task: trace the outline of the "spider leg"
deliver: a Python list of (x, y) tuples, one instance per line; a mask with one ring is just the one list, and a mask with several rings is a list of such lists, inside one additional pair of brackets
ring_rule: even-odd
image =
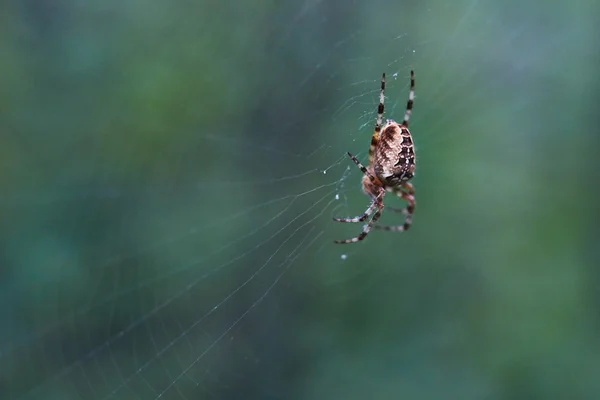
[(409, 96), (409, 100), (408, 100), (406, 109), (403, 123), (402, 124), (403, 126), (408, 127), (408, 122), (411, 115), (412, 111), (414, 96), (414, 86), (415, 82), (414, 77), (414, 71), (411, 70), (411, 82)]
[(405, 183), (401, 189), (397, 189), (392, 191), (395, 195), (406, 201), (408, 203), (406, 208), (399, 209), (399, 208), (387, 208), (391, 211), (401, 213), (405, 215), (405, 220), (403, 225), (393, 226), (384, 226), (376, 225), (375, 228), (381, 230), (390, 231), (401, 232), (405, 231), (409, 229), (412, 223), (412, 217), (414, 212), (415, 206), (414, 189), (410, 183)]
[(411, 195), (414, 195), (415, 191), (413, 185), (409, 182), (407, 182), (403, 184), (402, 189), (407, 193)]
[(363, 173), (363, 174), (367, 176), (375, 185), (380, 187), (381, 185), (380, 181), (368, 171), (366, 167), (364, 167), (356, 157), (349, 152), (347, 152), (348, 155), (359, 168)]
[[(403, 185), (401, 189), (395, 189), (391, 188), (387, 189), (389, 192), (393, 193), (399, 197), (403, 199), (402, 195), (398, 195), (398, 191), (403, 191), (405, 196), (406, 195), (414, 195), (414, 188), (412, 184), (408, 182)], [(403, 208), (390, 207), (386, 207), (386, 209), (392, 212), (399, 213), (403, 213), (401, 214), (407, 215), (408, 213), (407, 207)]]
[(383, 203), (381, 201), (381, 196), (379, 196), (373, 201), (376, 206), (377, 210), (370, 221), (364, 226), (362, 232), (357, 236), (353, 238), (344, 240), (336, 240), (335, 243), (338, 244), (356, 243), (354, 242), (362, 241), (368, 234), (379, 219), (383, 211), (384, 207)]
[(387, 206), (386, 209), (388, 211), (396, 213), (400, 213), (406, 215), (408, 215), (408, 212), (407, 207), (401, 208), (391, 207)]
[(377, 146), (383, 118), (384, 108), (384, 102), (385, 80), (385, 73), (383, 73), (381, 81), (381, 88), (379, 101), (377, 118), (374, 132), (372, 136), (370, 148), (369, 153), (369, 165), (372, 165), (374, 156), (375, 149)]
[(337, 222), (352, 223), (362, 222), (363, 221), (369, 217), (377, 207), (377, 203), (376, 199), (373, 199), (372, 203), (370, 205), (367, 209), (362, 215), (352, 218), (339, 218), (333, 217), (333, 220)]

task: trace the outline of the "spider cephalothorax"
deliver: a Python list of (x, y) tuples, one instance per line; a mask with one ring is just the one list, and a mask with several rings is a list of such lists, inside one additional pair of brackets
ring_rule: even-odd
[[(335, 241), (338, 243), (353, 243), (363, 240), (374, 226), (379, 229), (391, 231), (404, 231), (410, 228), (415, 205), (414, 190), (409, 181), (414, 175), (416, 160), (413, 141), (408, 128), (408, 121), (412, 110), (414, 95), (414, 72), (411, 70), (411, 81), (409, 97), (403, 122), (399, 124), (392, 120), (387, 120), (382, 128), (384, 107), (385, 73), (382, 77), (380, 99), (375, 129), (372, 137), (369, 155), (369, 165), (365, 168), (351, 153), (347, 153), (364, 174), (362, 181), (364, 193), (370, 197), (372, 201), (370, 205), (362, 215), (352, 218), (333, 218), (339, 222), (362, 222), (375, 212), (372, 218), (364, 227), (360, 235), (351, 239)], [(405, 217), (404, 225), (397, 226), (383, 226), (375, 225), (384, 209), (383, 198), (386, 191), (393, 193), (407, 202), (407, 207), (403, 209), (390, 208), (391, 211), (403, 213)]]

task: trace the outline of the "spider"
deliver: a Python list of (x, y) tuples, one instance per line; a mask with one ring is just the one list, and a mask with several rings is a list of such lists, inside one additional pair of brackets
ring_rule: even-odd
[[(345, 240), (335, 240), (337, 244), (353, 243), (361, 241), (366, 237), (373, 227), (383, 230), (401, 232), (410, 229), (415, 206), (414, 189), (409, 180), (414, 176), (416, 159), (412, 137), (408, 129), (408, 121), (412, 111), (414, 95), (414, 72), (411, 71), (410, 91), (403, 122), (399, 124), (392, 120), (387, 120), (382, 128), (384, 107), (385, 73), (382, 74), (380, 97), (375, 128), (371, 141), (369, 153), (369, 167), (364, 167), (357, 158), (349, 152), (347, 154), (364, 174), (362, 181), (363, 191), (373, 201), (362, 215), (352, 218), (333, 218), (334, 221), (349, 223), (363, 222), (374, 212), (373, 216), (358, 236)], [(393, 226), (381, 226), (376, 224), (384, 209), (383, 199), (387, 190), (407, 202), (407, 207), (402, 209), (389, 207), (390, 211), (402, 213), (406, 216), (403, 225)]]

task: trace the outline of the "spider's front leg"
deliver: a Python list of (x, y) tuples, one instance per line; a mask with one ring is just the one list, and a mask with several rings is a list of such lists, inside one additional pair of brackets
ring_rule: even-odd
[(363, 179), (364, 191), (372, 200), (370, 205), (362, 215), (351, 218), (339, 218), (333, 217), (333, 220), (337, 222), (352, 223), (362, 222), (368, 218), (374, 211), (378, 207), (378, 203), (382, 202), (385, 191), (378, 185), (374, 182), (379, 182), (371, 173), (368, 169), (361, 164), (352, 154), (348, 152), (348, 155), (361, 170), (368, 179), (369, 180)]
[[(408, 204), (412, 205), (412, 209), (413, 210), (409, 211), (409, 207), (400, 208), (394, 207), (386, 207), (386, 209), (392, 212), (399, 213), (406, 215), (410, 213), (411, 215), (414, 211), (415, 202), (414, 199), (414, 192), (415, 194), (414, 188), (412, 184), (407, 182), (400, 188), (388, 188), (387, 190), (402, 199), (406, 200)], [(411, 200), (407, 200), (409, 197)]]
[(357, 242), (364, 239), (378, 220), (380, 217), (384, 207), (383, 202), (385, 191), (381, 186), (379, 180), (350, 153), (348, 151), (348, 155), (368, 179), (369, 184), (364, 186), (364, 192), (372, 198), (372, 203), (362, 215), (352, 218), (333, 218), (334, 221), (339, 222), (346, 222), (350, 223), (361, 222), (365, 220), (377, 209), (371, 220), (363, 228), (363, 230), (359, 236), (346, 240), (337, 240), (334, 242), (340, 244)]
[(364, 240), (373, 227), (380, 218), (384, 208), (381, 197), (379, 195), (374, 201), (375, 206), (377, 210), (370, 221), (363, 228), (362, 232), (357, 236), (353, 238), (344, 240), (337, 240), (333, 243), (340, 244), (344, 244), (353, 243)]
[(413, 186), (409, 183), (405, 183), (400, 189), (395, 189), (391, 191), (396, 195), (407, 202), (407, 207), (403, 208), (394, 208), (388, 207), (388, 210), (395, 212), (401, 213), (405, 215), (405, 220), (403, 225), (393, 226), (382, 226), (376, 225), (375, 228), (381, 230), (401, 232), (408, 230), (412, 224), (412, 217), (414, 212), (415, 206), (414, 190)]
[(362, 215), (354, 217), (355, 218), (339, 218), (333, 217), (333, 220), (337, 222), (350, 223), (354, 223), (361, 222), (367, 219), (373, 212), (377, 207), (377, 204), (375, 199), (374, 198), (371, 204), (368, 208)]

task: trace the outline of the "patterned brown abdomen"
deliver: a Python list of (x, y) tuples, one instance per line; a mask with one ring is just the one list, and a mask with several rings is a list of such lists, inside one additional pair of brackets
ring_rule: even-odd
[(376, 176), (379, 179), (387, 186), (398, 186), (410, 180), (414, 175), (416, 161), (413, 142), (411, 135), (407, 128), (393, 121), (388, 120), (382, 130), (377, 149), (375, 153), (373, 165)]

